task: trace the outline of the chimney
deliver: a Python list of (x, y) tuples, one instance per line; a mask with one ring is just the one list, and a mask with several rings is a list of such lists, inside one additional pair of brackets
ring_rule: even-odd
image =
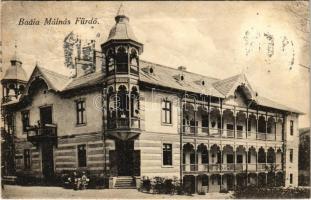
[(184, 66), (180, 66), (179, 65), (178, 70), (182, 71), (186, 71), (186, 67)]

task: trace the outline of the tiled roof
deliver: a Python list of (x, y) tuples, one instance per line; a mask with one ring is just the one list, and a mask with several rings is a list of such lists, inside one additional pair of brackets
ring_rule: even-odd
[[(146, 61), (140, 60), (140, 81), (143, 83), (148, 83), (155, 86), (161, 86), (178, 90), (203, 94), (221, 98), (225, 98), (228, 93), (232, 90), (236, 83), (247, 80), (244, 74), (239, 74), (222, 80), (182, 70), (161, 65)], [(69, 77), (41, 67), (37, 67), (40, 71), (50, 86), (56, 91), (66, 91), (83, 87), (95, 85), (101, 83), (104, 79), (104, 74), (101, 72), (96, 72), (76, 78), (69, 78)], [(258, 105), (269, 107), (301, 114), (301, 111), (288, 107), (259, 95), (254, 99)], [(179, 77), (183, 75), (184, 79), (182, 81)], [(150, 68), (154, 71), (150, 74)]]
[(94, 72), (96, 73), (91, 73), (87, 75), (72, 79), (69, 83), (64, 89), (64, 91), (67, 90), (73, 89), (81, 87), (94, 85), (100, 83), (104, 78), (104, 74), (101, 72)]
[[(213, 87), (213, 83), (219, 79), (217, 79), (189, 72), (176, 69), (149, 62), (140, 60), (140, 69), (141, 81), (152, 84), (186, 91), (191, 92), (208, 94), (217, 97), (224, 98), (224, 96)], [(153, 73), (151, 74), (147, 72), (147, 68), (153, 67)], [(184, 80), (179, 80), (178, 78), (182, 73), (184, 77)], [(202, 85), (202, 81), (204, 81), (204, 85)]]
[(213, 83), (213, 86), (220, 92), (224, 95), (227, 96), (227, 94), (232, 90), (232, 86), (233, 88), (236, 82), (237, 83), (240, 79), (242, 75), (243, 74), (240, 74), (233, 76)]
[(69, 83), (70, 79), (69, 77), (55, 72), (42, 67), (37, 67), (44, 77), (50, 86), (56, 91), (62, 91), (65, 86)]
[(289, 106), (286, 106), (274, 101), (262, 96), (258, 95), (256, 99), (257, 104), (268, 107), (275, 108), (281, 110), (288, 111), (301, 114), (305, 114), (304, 113), (296, 109), (288, 107)]

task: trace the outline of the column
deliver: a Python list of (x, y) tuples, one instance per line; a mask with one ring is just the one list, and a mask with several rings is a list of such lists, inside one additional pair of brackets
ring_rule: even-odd
[(248, 121), (249, 117), (247, 112), (246, 117), (246, 132), (245, 130), (246, 136), (246, 140), (248, 136)]
[(236, 171), (236, 163), (237, 165), (236, 160), (236, 148), (234, 147), (233, 155), (234, 159), (234, 171)]
[(268, 153), (266, 148), (268, 147), (265, 147), (265, 172), (267, 168), (267, 159)]
[(258, 123), (259, 115), (258, 117), (258, 112), (257, 110), (256, 119), (256, 139), (258, 139)]
[(256, 173), (258, 170), (258, 153), (256, 148)]
[[(246, 160), (245, 158), (246, 162), (246, 171), (248, 174), (248, 163), (249, 163), (248, 159), (248, 155), (249, 151), (248, 153), (249, 149), (247, 147), (246, 152)], [(244, 167), (244, 166), (243, 165), (243, 167)]]
[(236, 120), (237, 116), (236, 118), (237, 112), (236, 114), (236, 109), (234, 106), (234, 114), (233, 112), (234, 118), (234, 138), (237, 138), (237, 118)]
[(268, 118), (266, 113), (265, 122), (265, 140), (267, 140), (267, 131), (268, 133), (267, 129), (268, 123)]

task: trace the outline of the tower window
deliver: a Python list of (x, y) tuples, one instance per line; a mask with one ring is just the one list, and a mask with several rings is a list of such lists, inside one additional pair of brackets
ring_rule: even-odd
[(125, 48), (123, 47), (119, 47), (117, 51), (116, 58), (117, 72), (120, 73), (127, 73), (128, 71), (128, 56)]
[(85, 100), (77, 100), (76, 103), (76, 107), (77, 119), (77, 123), (78, 125), (83, 124), (87, 123), (86, 122), (86, 114), (85, 110), (86, 112), (85, 105)]
[(22, 119), (22, 123), (23, 131), (25, 132), (27, 128), (29, 125), (29, 110), (26, 110), (21, 112)]
[(293, 149), (290, 149), (290, 161), (292, 164), (293, 160)]
[(167, 100), (168, 99), (163, 99), (162, 102), (162, 123), (168, 124), (172, 124), (172, 110), (171, 105), (172, 107), (172, 102)]
[(290, 174), (290, 184), (293, 184), (293, 174)]
[(87, 166), (86, 151), (86, 146), (84, 143), (83, 145), (79, 145), (77, 146), (78, 152), (78, 167), (85, 167)]

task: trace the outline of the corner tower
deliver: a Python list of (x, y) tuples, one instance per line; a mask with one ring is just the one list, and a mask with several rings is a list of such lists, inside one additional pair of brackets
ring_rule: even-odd
[(105, 55), (106, 85), (107, 90), (106, 94), (107, 104), (107, 134), (111, 137), (123, 141), (132, 140), (139, 135), (140, 131), (139, 102), (139, 88), (138, 84), (139, 74), (139, 56), (143, 51), (143, 44), (137, 40), (129, 23), (129, 18), (125, 15), (123, 6), (121, 5), (115, 18), (115, 24), (111, 29), (107, 41), (101, 45), (102, 51)]

